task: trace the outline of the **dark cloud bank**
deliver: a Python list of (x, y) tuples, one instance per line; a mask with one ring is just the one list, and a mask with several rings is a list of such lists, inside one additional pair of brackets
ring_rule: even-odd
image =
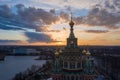
[(13, 42), (17, 43), (21, 41), (19, 40), (0, 40), (0, 43), (10, 43), (8, 42), (15, 43)]
[[(60, 19), (54, 14), (53, 15), (53, 11), (48, 12), (42, 9), (37, 9), (33, 7), (26, 8), (24, 5), (20, 4), (19, 4), (15, 6), (16, 11), (14, 12), (13, 13), (10, 7), (7, 6), (9, 5), (0, 5), (0, 29), (7, 30), (23, 30), (26, 32), (24, 33), (27, 38), (28, 36), (28, 42), (40, 42), (38, 41), (44, 42), (48, 42), (52, 41), (51, 37), (50, 36), (43, 33), (39, 34), (41, 33), (29, 32), (25, 30), (29, 29), (33, 29), (40, 32), (60, 32), (57, 30), (44, 30), (44, 27), (47, 27), (44, 25), (49, 25), (53, 23), (54, 23)], [(18, 41), (8, 40), (1, 40), (0, 42), (16, 42)]]
[(2, 39), (4, 40), (0, 40), (0, 45), (8, 45), (16, 43), (20, 44), (18, 43), (23, 43), (19, 40), (12, 40)]
[(91, 33), (106, 33), (110, 31), (106, 30), (87, 30), (84, 32)]
[(40, 42), (38, 41), (45, 42), (49, 42), (53, 41), (50, 37), (50, 36), (45, 34), (32, 32), (25, 32), (25, 35), (30, 39), (26, 40), (31, 43), (36, 42)]
[[(25, 28), (36, 29), (34, 30), (39, 31), (41, 30), (41, 26), (42, 27), (45, 25), (50, 25), (51, 23), (55, 23), (58, 19), (59, 21), (59, 18), (50, 12), (48, 12), (42, 9), (37, 9), (33, 7), (26, 8), (24, 5), (20, 4), (19, 4), (15, 6), (16, 10), (16, 14), (12, 12), (12, 10), (6, 5), (1, 5), (0, 8), (0, 18), (2, 18), (0, 22), (3, 22), (5, 24), (13, 25), (17, 26), (15, 27), (20, 26), (21, 28), (21, 29)], [(4, 29), (3, 27), (2, 29)], [(18, 28), (14, 28), (16, 29)]]
[[(25, 30), (29, 29), (33, 29), (40, 32), (47, 32), (45, 31), (52, 32), (60, 32), (58, 31), (51, 30), (49, 31), (43, 29), (47, 26), (46, 25), (52, 25), (50, 24), (55, 23), (60, 20), (59, 19), (60, 17), (67, 21), (69, 20), (69, 14), (65, 13), (66, 12), (61, 12), (59, 16), (56, 16), (55, 14), (55, 10), (46, 11), (42, 9), (39, 8), (37, 9), (33, 7), (28, 7), (28, 8), (21, 4), (19, 4), (14, 6), (16, 11), (14, 13), (11, 9), (11, 8), (6, 5), (0, 5), (0, 29), (7, 30), (24, 30), (25, 32), (25, 36), (28, 37), (28, 42), (40, 42), (38, 41), (44, 42), (48, 42), (53, 41), (49, 35), (43, 33), (29, 32)], [(109, 29), (116, 29), (120, 28), (120, 2), (119, 4), (118, 0), (106, 0), (106, 2), (102, 4), (98, 4), (93, 7), (87, 16), (79, 17), (73, 17), (74, 20), (77, 25), (81, 24), (85, 24), (91, 26), (99, 26), (103, 27), (103, 26)], [(89, 30), (85, 32), (91, 33), (89, 32), (98, 33), (105, 33), (109, 31), (96, 30)], [(5, 40), (5, 42), (11, 42), (13, 41)], [(2, 40), (0, 41), (1, 43), (2, 41)]]

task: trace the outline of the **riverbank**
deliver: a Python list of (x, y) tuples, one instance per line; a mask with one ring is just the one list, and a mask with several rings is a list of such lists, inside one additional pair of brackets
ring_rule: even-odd
[(43, 60), (33, 60), (38, 56), (6, 56), (4, 61), (0, 61), (0, 80), (8, 80), (12, 79), (15, 75), (16, 74), (25, 70), (28, 68), (29, 68), (33, 65), (43, 66), (42, 65), (47, 61)]
[(21, 72), (15, 75), (15, 77), (11, 80), (46, 80), (51, 77), (51, 67), (52, 69), (51, 64), (48, 60), (46, 63), (41, 66), (37, 66), (33, 65), (32, 67), (28, 69), (23, 72)]

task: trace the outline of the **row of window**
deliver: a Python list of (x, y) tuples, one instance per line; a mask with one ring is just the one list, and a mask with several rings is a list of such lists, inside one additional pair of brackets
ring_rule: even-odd
[(77, 68), (81, 68), (81, 63), (79, 62), (64, 62), (63, 65), (64, 63), (63, 67), (66, 68), (74, 69)]
[[(83, 77), (79, 76), (65, 76), (64, 75), (63, 80), (84, 80)], [(61, 80), (61, 77), (58, 77), (53, 80)], [(87, 80), (93, 80), (95, 79), (89, 78), (84, 79)]]
[(64, 76), (64, 80), (83, 80), (82, 77), (78, 76)]
[(93, 78), (89, 78), (83, 79), (83, 77), (79, 76), (65, 76), (64, 75), (63, 80), (95, 80)]

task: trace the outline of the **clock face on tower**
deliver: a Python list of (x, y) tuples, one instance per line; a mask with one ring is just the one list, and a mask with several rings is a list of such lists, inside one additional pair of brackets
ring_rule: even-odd
[(69, 43), (73, 44), (75, 42), (72, 41)]

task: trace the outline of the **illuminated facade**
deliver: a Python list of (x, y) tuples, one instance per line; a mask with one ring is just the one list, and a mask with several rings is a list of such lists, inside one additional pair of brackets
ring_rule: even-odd
[(77, 43), (77, 37), (76, 39), (73, 31), (74, 29), (73, 30), (74, 22), (72, 21), (72, 17), (71, 19), (71, 22), (69, 24), (71, 28), (70, 29), (70, 34), (68, 39), (67, 37), (67, 43), (66, 47), (62, 50), (57, 50), (55, 54), (56, 54), (56, 57), (54, 63), (53, 61), (52, 76), (53, 80), (95, 80), (96, 74), (94, 66), (94, 64), (93, 60), (90, 56), (90, 52), (87, 50), (82, 50), (84, 51), (79, 50)]

